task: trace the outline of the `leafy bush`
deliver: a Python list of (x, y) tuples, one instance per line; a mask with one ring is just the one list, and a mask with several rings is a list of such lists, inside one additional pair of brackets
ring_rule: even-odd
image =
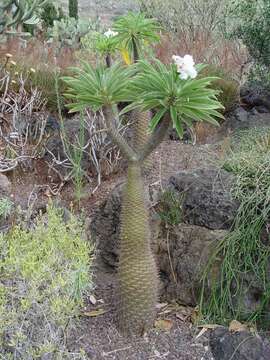
[(71, 215), (70, 220), (64, 223), (62, 211), (50, 205), (46, 216), (39, 217), (32, 229), (28, 230), (16, 225), (7, 235), (0, 234), (0, 262), (1, 268), (0, 291), (0, 357), (4, 359), (13, 359), (17, 358), (24, 359), (48, 358), (59, 359), (81, 359), (84, 355), (69, 354), (65, 344), (65, 340), (71, 326), (78, 314), (83, 301), (83, 294), (91, 286), (89, 253), (93, 249), (82, 237), (82, 224)]
[(224, 113), (228, 112), (233, 109), (234, 106), (238, 103), (239, 99), (239, 86), (238, 82), (231, 78), (230, 74), (226, 73), (220, 68), (216, 66), (211, 65), (206, 67), (202, 72), (203, 76), (215, 76), (220, 78), (212, 82), (211, 88), (219, 90), (218, 99), (224, 107)]
[(49, 2), (45, 4), (42, 10), (40, 17), (44, 24), (46, 28), (52, 27), (53, 25), (55, 20), (61, 21), (60, 20), (65, 17), (62, 10), (60, 6), (58, 9), (57, 9), (53, 2), (49, 1)]
[(251, 56), (260, 63), (266, 66), (270, 66), (270, 0), (236, 0), (238, 1), (233, 1), (230, 7), (230, 16), (234, 21), (230, 20), (229, 29), (229, 33), (231, 37), (236, 37), (242, 40), (247, 47)]
[(69, 15), (71, 18), (75, 18), (77, 21), (78, 17), (78, 0), (69, 0)]

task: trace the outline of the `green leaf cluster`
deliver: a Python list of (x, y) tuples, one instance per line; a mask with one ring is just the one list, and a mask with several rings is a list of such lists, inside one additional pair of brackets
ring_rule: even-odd
[[(155, 114), (150, 123), (150, 129), (153, 130), (158, 124), (166, 113), (169, 113), (174, 127), (181, 138), (183, 134), (183, 123), (190, 127), (193, 121), (206, 121), (215, 125), (219, 125), (215, 118), (223, 118), (222, 114), (217, 110), (224, 108), (217, 100), (218, 91), (210, 88), (211, 83), (218, 78), (212, 77), (207, 77), (195, 79), (182, 80), (177, 72), (176, 65), (165, 65), (156, 59), (152, 64), (146, 61), (139, 61), (136, 65), (137, 71), (137, 75), (133, 80), (130, 86), (129, 91), (134, 95), (133, 102), (123, 111), (139, 108), (144, 111), (149, 110), (154, 110)], [(196, 70), (200, 71), (204, 66), (198, 65)]]
[(109, 37), (108, 37), (103, 34), (97, 33), (94, 40), (94, 46), (97, 52), (101, 55), (113, 54), (117, 50), (118, 42), (117, 38), (115, 36)]
[(159, 37), (158, 33), (161, 28), (159, 24), (155, 19), (151, 18), (146, 18), (143, 13), (136, 13), (130, 12), (126, 15), (121, 17), (115, 22), (113, 26), (113, 30), (119, 34), (116, 37), (117, 41), (123, 48), (127, 49), (130, 54), (133, 54), (137, 52), (140, 53), (142, 50), (143, 43), (152, 43), (158, 41)]
[[(145, 61), (140, 61), (136, 64), (128, 67), (116, 64), (111, 68), (98, 67), (96, 70), (90, 65), (86, 63), (83, 64), (83, 69), (73, 68), (73, 76), (63, 78), (69, 88), (68, 92), (66, 96), (75, 102), (68, 106), (73, 112), (82, 110), (87, 107), (91, 107), (95, 112), (105, 106), (111, 106), (120, 102), (131, 102), (120, 114), (121, 115), (134, 109), (139, 109), (143, 111), (152, 110), (155, 112), (150, 124), (150, 129), (153, 130), (167, 113), (170, 114), (173, 125), (181, 138), (183, 134), (183, 125), (191, 126), (193, 121), (206, 121), (218, 126), (217, 118), (223, 119), (223, 115), (218, 110), (224, 108), (217, 99), (218, 91), (210, 88), (211, 82), (217, 79), (216, 77), (211, 77), (183, 80), (180, 78), (175, 65), (165, 65), (158, 60), (154, 60), (153, 63)], [(196, 70), (200, 71), (204, 66), (198, 65)]]
[(61, 78), (68, 84), (68, 90), (65, 96), (74, 102), (68, 105), (71, 112), (75, 112), (80, 111), (90, 106), (94, 111), (98, 111), (104, 106), (111, 106), (120, 102), (125, 102), (130, 100), (130, 95), (128, 89), (130, 81), (135, 71), (134, 67), (125, 67), (120, 64), (116, 63), (112, 67), (108, 68), (101, 66), (95, 69), (89, 64), (84, 61), (82, 69), (78, 68), (70, 68), (74, 76), (65, 77)]

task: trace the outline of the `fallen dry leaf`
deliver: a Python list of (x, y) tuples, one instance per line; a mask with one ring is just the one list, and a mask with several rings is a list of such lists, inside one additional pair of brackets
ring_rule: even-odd
[(94, 305), (98, 302), (97, 301), (94, 295), (90, 295), (89, 297), (89, 301)]
[(229, 331), (234, 332), (247, 331), (248, 329), (248, 327), (244, 324), (243, 324), (236, 320), (232, 320), (229, 326)]
[(93, 317), (99, 316), (104, 314), (108, 311), (106, 311), (103, 309), (96, 309), (98, 310), (94, 310), (89, 312), (84, 312), (83, 314), (84, 316)]
[(156, 308), (159, 310), (169, 305), (167, 304), (169, 303), (158, 303), (157, 305), (156, 303)]
[(204, 333), (208, 331), (208, 329), (204, 327), (203, 327), (199, 333), (196, 337), (195, 339), (197, 339), (203, 335)]
[(155, 327), (158, 329), (166, 331), (170, 331), (173, 325), (173, 321), (168, 319), (160, 319), (155, 321)]

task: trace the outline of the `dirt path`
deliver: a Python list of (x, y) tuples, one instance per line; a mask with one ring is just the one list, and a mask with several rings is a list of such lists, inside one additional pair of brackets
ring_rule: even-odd
[(166, 307), (159, 311), (158, 319), (165, 319), (170, 324), (171, 328), (167, 330), (155, 328), (142, 338), (130, 339), (125, 338), (120, 335), (115, 325), (117, 302), (114, 295), (116, 286), (114, 274), (108, 274), (101, 268), (97, 269), (95, 298), (100, 301), (94, 306), (89, 304), (84, 311), (85, 314), (91, 314), (91, 311), (98, 309), (106, 310), (105, 314), (94, 317), (82, 315), (81, 328), (76, 330), (72, 335), (70, 342), (70, 346), (71, 350), (83, 349), (91, 360), (146, 360), (155, 359), (178, 360), (211, 360), (212, 356), (208, 344), (208, 337), (204, 335), (196, 339), (196, 335), (199, 333), (200, 329), (193, 327), (190, 321), (183, 318), (173, 310), (166, 310)]

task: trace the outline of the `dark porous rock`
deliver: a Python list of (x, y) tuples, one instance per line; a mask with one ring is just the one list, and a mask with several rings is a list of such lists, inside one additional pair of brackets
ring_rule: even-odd
[(95, 213), (91, 222), (90, 227), (91, 237), (96, 244), (97, 250), (99, 255), (106, 265), (108, 265), (113, 268), (117, 265), (119, 253), (120, 220), (121, 206), (122, 193), (123, 189), (123, 184), (121, 184), (116, 186), (107, 199), (100, 207)]
[(248, 111), (241, 107), (237, 107), (234, 111), (234, 115), (237, 121), (242, 122), (240, 123), (246, 122), (248, 121), (248, 117), (249, 115)]
[(230, 193), (233, 184), (234, 178), (231, 174), (223, 170), (214, 168), (201, 168), (199, 169), (182, 171), (173, 176), (169, 180), (168, 187), (174, 191), (183, 194), (183, 202), (182, 206), (184, 222), (189, 224), (201, 226), (214, 230), (227, 229), (231, 227), (238, 208), (238, 203), (232, 198), (231, 191)]
[[(187, 305), (194, 306), (198, 303), (200, 295), (202, 273), (208, 262), (213, 249), (227, 234), (227, 230), (211, 230), (199, 226), (180, 224), (180, 225), (168, 228), (161, 227), (157, 238), (154, 244), (154, 251), (156, 255), (162, 281), (162, 287), (161, 292), (162, 300), (167, 301), (176, 299), (182, 303)], [(219, 264), (215, 265), (212, 270), (210, 281), (219, 277)]]
[(270, 112), (268, 112), (264, 106), (257, 106), (248, 111), (241, 107), (237, 108), (228, 115), (226, 121), (224, 125), (227, 131), (233, 131), (249, 129), (257, 127), (270, 127)]
[(270, 111), (270, 91), (266, 89), (261, 86), (243, 86), (240, 90), (240, 92), (241, 102), (245, 104), (248, 108), (258, 107), (262, 106), (267, 109), (269, 113)]
[(215, 360), (270, 360), (270, 342), (266, 339), (254, 335), (246, 331), (235, 332), (231, 332), (226, 328), (218, 327), (211, 333), (210, 338), (210, 344), (211, 350)]
[(0, 173), (0, 199), (4, 197), (10, 196), (11, 190), (11, 183), (6, 175)]

